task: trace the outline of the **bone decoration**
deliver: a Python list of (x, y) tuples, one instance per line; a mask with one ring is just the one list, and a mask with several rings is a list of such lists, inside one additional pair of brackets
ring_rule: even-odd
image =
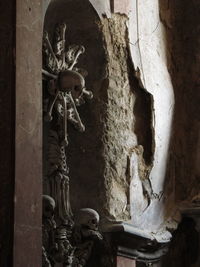
[(88, 74), (86, 70), (76, 67), (79, 58), (85, 51), (84, 46), (72, 45), (66, 48), (66, 23), (61, 23), (56, 28), (52, 44), (48, 32), (44, 32), (43, 45), (43, 70), (42, 68), (44, 95), (43, 99), (44, 117), (44, 124), (48, 137), (47, 143), (44, 147), (45, 164), (44, 173), (44, 182), (46, 190), (43, 196), (43, 235), (42, 258), (42, 267), (51, 267), (59, 265), (64, 267), (82, 267), (86, 265), (90, 257), (94, 243), (102, 240), (102, 236), (99, 231), (98, 227), (99, 223), (99, 214), (94, 210), (88, 208), (82, 209), (74, 216), (71, 210), (69, 191), (69, 168), (67, 162), (68, 130), (68, 122), (72, 124), (78, 131), (85, 132), (85, 127), (78, 112), (77, 107), (83, 104), (88, 100), (94, 98), (92, 92), (86, 89), (85, 76)]

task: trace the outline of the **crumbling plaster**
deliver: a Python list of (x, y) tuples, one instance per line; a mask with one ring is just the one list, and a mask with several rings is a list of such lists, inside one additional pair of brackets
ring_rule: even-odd
[[(128, 34), (132, 63), (135, 69), (129, 74), (134, 76), (138, 81), (138, 88), (132, 88), (134, 96), (133, 99), (137, 98), (137, 94), (134, 91), (141, 90), (145, 93), (151, 97), (151, 120), (152, 136), (151, 145), (152, 153), (151, 162), (145, 165), (144, 155), (146, 147), (141, 146), (139, 135), (143, 135), (143, 133), (134, 131), (134, 125), (140, 118), (140, 114), (133, 114), (133, 131), (129, 133), (129, 137), (134, 140), (131, 145), (129, 143), (130, 177), (130, 200), (130, 208), (131, 220), (133, 224), (142, 228), (158, 229), (165, 219), (164, 216), (165, 212), (163, 203), (164, 189), (169, 153), (169, 148), (172, 126), (174, 102), (174, 98), (172, 82), (168, 70), (168, 59), (165, 27), (160, 19), (160, 9), (158, 0), (152, 1), (134, 1), (130, 2), (126, 11)], [(144, 196), (144, 185), (141, 180), (149, 180), (146, 187), (151, 187), (148, 193), (151, 200)], [(114, 197), (110, 209), (116, 206), (117, 193), (113, 193)], [(119, 157), (115, 159), (115, 165), (124, 165), (122, 160)], [(110, 29), (116, 17), (113, 13), (110, 23)], [(113, 192), (118, 192), (121, 186), (117, 186), (118, 191), (113, 184)], [(118, 8), (116, 13), (120, 13), (121, 19), (125, 16)], [(120, 35), (121, 32), (110, 32), (109, 35)], [(109, 45), (108, 45), (110, 54), (113, 52)], [(121, 61), (119, 53), (117, 60)], [(113, 59), (114, 54), (108, 56)], [(121, 219), (117, 215), (114, 219)], [(130, 83), (130, 78), (126, 80)], [(113, 180), (116, 183), (117, 178)], [(130, 65), (128, 70), (131, 71)], [(115, 112), (113, 111), (113, 117)]]
[[(141, 204), (143, 209), (144, 207), (139, 199), (143, 199), (139, 195), (138, 186), (134, 186), (136, 180), (140, 184), (136, 174), (134, 177), (131, 191), (133, 207), (132, 212), (132, 217), (133, 223), (145, 227), (158, 227), (161, 222), (162, 224), (164, 212), (162, 208), (163, 205), (162, 200), (165, 179), (169, 179), (166, 176), (166, 171), (169, 153), (169, 146), (172, 128), (174, 101), (173, 88), (171, 78), (168, 71), (168, 62), (166, 36), (165, 28), (160, 20), (160, 15), (159, 0), (154, 0), (152, 1), (133, 1), (131, 10), (129, 23), (130, 45), (132, 58), (136, 74), (140, 80), (142, 87), (152, 95), (153, 101), (152, 109), (153, 117), (152, 126), (154, 130), (154, 143), (155, 147), (152, 164), (152, 168), (149, 176), (154, 194), (154, 199), (149, 208), (142, 212), (140, 206)], [(133, 168), (137, 169), (137, 162), (135, 165), (133, 159)]]

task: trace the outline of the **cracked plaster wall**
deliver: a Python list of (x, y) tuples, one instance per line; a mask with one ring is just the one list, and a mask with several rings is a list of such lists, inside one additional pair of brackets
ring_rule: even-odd
[(157, 228), (162, 224), (165, 219), (165, 212), (163, 202), (166, 198), (164, 190), (164, 186), (166, 175), (169, 152), (169, 146), (172, 127), (174, 100), (172, 81), (168, 71), (168, 48), (166, 38), (166, 30), (160, 18), (160, 6), (158, 0), (151, 1), (133, 1), (130, 14), (129, 28), (132, 59), (137, 76), (140, 81), (141, 85), (152, 97), (152, 122), (154, 145), (154, 149), (149, 177), (152, 185), (153, 194), (150, 206), (146, 210), (141, 188), (140, 175), (137, 175), (137, 162), (139, 159), (137, 155), (133, 155), (132, 165), (134, 174), (133, 176), (131, 192), (132, 198), (132, 220), (135, 225), (146, 228)]

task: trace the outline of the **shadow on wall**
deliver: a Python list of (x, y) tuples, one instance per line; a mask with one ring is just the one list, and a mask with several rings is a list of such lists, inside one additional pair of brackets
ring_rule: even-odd
[(175, 267), (183, 267), (198, 266), (193, 264), (197, 263), (199, 251), (199, 234), (197, 230), (195, 228), (195, 223), (193, 219), (185, 217), (181, 222), (178, 227), (176, 231), (174, 232), (173, 239), (171, 243), (169, 252), (163, 259), (162, 267), (168, 266)]
[(82, 45), (85, 47), (85, 53), (80, 56), (77, 67), (87, 70), (88, 74), (86, 78), (86, 85), (87, 89), (92, 91), (94, 96), (93, 100), (78, 108), (80, 116), (86, 128), (84, 133), (79, 132), (69, 125), (68, 134), (69, 144), (67, 154), (69, 167), (71, 202), (72, 208), (74, 212), (80, 208), (86, 207), (95, 208), (98, 212), (101, 201), (93, 200), (98, 198), (102, 180), (103, 162), (101, 154), (102, 146), (102, 126), (101, 117), (105, 111), (104, 101), (100, 100), (106, 98), (106, 89), (108, 85), (105, 78), (106, 74), (106, 58), (104, 48), (104, 44), (100, 28), (100, 20), (96, 12), (88, 0), (57, 0), (51, 2), (47, 10), (45, 18), (44, 29), (49, 32), (51, 39), (55, 28), (58, 23), (65, 22), (67, 26), (66, 33), (66, 47), (73, 44)]
[[(172, 191), (174, 195), (170, 207), (166, 207), (166, 214), (178, 203), (184, 201), (191, 202), (193, 197), (199, 194), (200, 188), (199, 150), (200, 116), (199, 118), (200, 108), (199, 104), (200, 98), (200, 88), (199, 77), (200, 61), (198, 60), (200, 53), (199, 47), (200, 39), (198, 32), (200, 28), (200, 21), (198, 15), (200, 11), (200, 1), (194, 1), (181, 0), (173, 1), (164, 1), (160, 0), (160, 13), (161, 21), (165, 26), (167, 34), (168, 56), (168, 68), (171, 75), (174, 89), (175, 99), (175, 103), (173, 129), (173, 136), (171, 140), (171, 150), (167, 176), (165, 186), (169, 196)], [(197, 258), (199, 247), (198, 233), (195, 228), (194, 222), (189, 218), (184, 218), (174, 235), (174, 239), (172, 242), (169, 253), (163, 261), (163, 266), (181, 267), (200, 266), (197, 262)]]
[(200, 91), (199, 74), (200, 62), (198, 58), (200, 54), (199, 47), (200, 38), (198, 32), (200, 25), (198, 17), (200, 10), (200, 3), (197, 1), (188, 1), (184, 0), (172, 1), (164, 1), (160, 0), (160, 16), (162, 21), (166, 28), (167, 34), (167, 40), (169, 55), (168, 60), (168, 68), (171, 75), (174, 89), (175, 99), (175, 104), (173, 130), (173, 137), (171, 143), (171, 150), (173, 166), (169, 166), (169, 168), (174, 169), (175, 179), (174, 183), (175, 185), (175, 197), (176, 201), (188, 200), (198, 194), (200, 189), (200, 172), (198, 159), (199, 159), (199, 145), (200, 120), (199, 116), (200, 110), (199, 102), (200, 98)]

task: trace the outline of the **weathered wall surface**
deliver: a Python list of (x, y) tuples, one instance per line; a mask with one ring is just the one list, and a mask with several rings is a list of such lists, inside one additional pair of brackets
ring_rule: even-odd
[(126, 220), (130, 219), (130, 208), (129, 189), (130, 185), (129, 164), (130, 152), (136, 145), (136, 138), (134, 132), (134, 115), (133, 111), (134, 107), (135, 97), (131, 87), (129, 76), (129, 67), (128, 65), (129, 55), (128, 45), (127, 16), (114, 14), (111, 19), (104, 19), (102, 22), (102, 29), (105, 40), (105, 48), (108, 52), (107, 57), (107, 72), (108, 70), (107, 78), (109, 82), (107, 90), (106, 109), (104, 120), (103, 135), (103, 157), (105, 162), (105, 166), (103, 178), (104, 179), (105, 201), (104, 205), (109, 219), (120, 220)]
[[(149, 207), (145, 210), (140, 180), (145, 177), (138, 177), (137, 172), (138, 160), (137, 155), (133, 155), (132, 163), (134, 176), (133, 176), (131, 192), (132, 196), (132, 217), (133, 223), (141, 227), (153, 229), (158, 228), (161, 223), (165, 220), (163, 206), (163, 196), (165, 197), (164, 187), (165, 177), (167, 180), (166, 174), (169, 152), (169, 145), (172, 127), (173, 111), (174, 102), (173, 89), (171, 78), (168, 71), (168, 45), (166, 39), (166, 32), (160, 17), (160, 10), (159, 1), (156, 0), (152, 1), (134, 1), (130, 18), (129, 30), (130, 34), (130, 42), (133, 63), (142, 86), (152, 96), (151, 110), (153, 119), (152, 120), (153, 136), (152, 134), (153, 154), (151, 160), (151, 169), (149, 173), (149, 178), (151, 182), (153, 193), (152, 202)], [(140, 131), (139, 135), (143, 135)]]

